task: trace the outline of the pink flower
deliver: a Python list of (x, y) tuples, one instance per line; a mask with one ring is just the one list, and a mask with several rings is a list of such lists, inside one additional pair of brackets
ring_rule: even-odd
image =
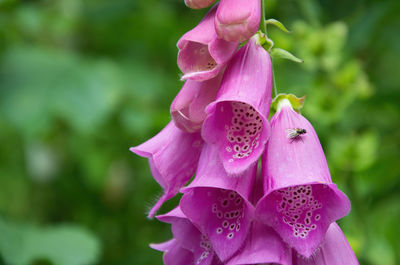
[(207, 117), (203, 124), (202, 135), (203, 139), (208, 143), (218, 147), (220, 157), (226, 170), (230, 174), (240, 174), (246, 170), (250, 165), (256, 162), (264, 150), (264, 146), (269, 137), (269, 123), (267, 119), (271, 100), (272, 86), (272, 68), (270, 58), (268, 54), (263, 47), (256, 43), (256, 39), (252, 37), (246, 45), (239, 50), (230, 63), (224, 74), (216, 100), (206, 108)]
[(237, 49), (238, 43), (226, 41), (217, 37), (214, 25), (214, 18), (216, 11), (216, 6), (214, 6), (198, 25), (193, 29), (182, 36), (178, 42), (177, 45), (179, 49), (178, 58), (178, 66), (184, 74), (182, 77), (183, 80), (188, 79), (199, 81), (208, 80), (218, 75), (224, 68), (226, 64), (231, 58)]
[[(317, 135), (310, 123), (301, 115), (293, 110), (288, 100), (285, 99), (278, 104), (278, 110), (271, 120), (271, 137), (266, 148), (266, 152), (263, 157), (263, 170), (265, 195), (257, 205), (257, 215), (264, 223), (274, 228), (288, 245), (294, 248), (297, 252), (306, 257), (310, 257), (320, 245), (330, 224), (350, 212), (350, 203), (347, 197), (332, 182), (327, 163)], [(306, 133), (292, 139), (288, 138), (288, 131), (294, 128), (304, 129)]]
[(211, 5), (216, 0), (185, 0), (185, 5), (193, 9), (200, 9), (205, 8)]
[(188, 182), (195, 172), (203, 143), (199, 132), (191, 134), (182, 131), (175, 126), (171, 121), (161, 132), (149, 140), (136, 147), (132, 147), (130, 150), (138, 155), (149, 159), (150, 168), (154, 178), (164, 188), (164, 193), (148, 214), (149, 218), (152, 218), (163, 203), (177, 194), (181, 188)]
[(256, 33), (259, 27), (260, 20), (261, 16), (261, 0), (221, 0), (215, 18), (215, 26), (218, 36), (223, 39), (227, 41), (242, 42), (248, 39)]
[(221, 75), (220, 75), (212, 79), (201, 82), (187, 80), (182, 88), (172, 103), (170, 110), (172, 118), (176, 126), (181, 129), (190, 133), (200, 130), (203, 122), (206, 116), (205, 107), (210, 103), (215, 100), (216, 95), (220, 85)]
[(209, 239), (214, 250), (221, 260), (225, 261), (233, 255), (243, 244), (247, 236), (254, 214), (254, 208), (248, 200), (253, 186), (256, 172), (256, 165), (254, 165), (246, 171), (239, 177), (228, 176), (224, 169), (218, 156), (218, 151), (213, 145), (204, 145), (195, 178), (191, 184), (183, 190), (184, 194), (181, 200), (180, 205), (181, 209), (190, 220)]

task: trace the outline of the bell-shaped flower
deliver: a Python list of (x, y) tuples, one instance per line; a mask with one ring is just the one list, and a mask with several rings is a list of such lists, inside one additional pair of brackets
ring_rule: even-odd
[(150, 211), (147, 217), (152, 218), (163, 203), (177, 194), (180, 188), (184, 186), (190, 179), (193, 175), (196, 169), (203, 143), (200, 133), (187, 133), (177, 128), (172, 121), (162, 130), (162, 131), (152, 138), (138, 146), (129, 149), (138, 155), (149, 159), (150, 168), (154, 178), (164, 189), (164, 193)]
[[(289, 101), (285, 99), (278, 103), (278, 110), (271, 120), (271, 136), (262, 159), (265, 195), (259, 202), (257, 206), (257, 216), (266, 224), (274, 228), (288, 245), (294, 248), (297, 252), (306, 257), (311, 256), (321, 243), (330, 224), (350, 212), (350, 203), (345, 194), (340, 191), (332, 181), (324, 154), (317, 135), (311, 124), (301, 115), (294, 111)], [(297, 135), (292, 133), (294, 129), (300, 133)]]
[(242, 42), (248, 39), (256, 33), (259, 27), (261, 16), (261, 0), (221, 0), (215, 17), (215, 26), (218, 36), (223, 39), (227, 41)]
[[(155, 244), (149, 245), (153, 248), (162, 251), (166, 251), (164, 258), (164, 265), (175, 265), (173, 257), (170, 258), (171, 262), (166, 264), (166, 256), (175, 256), (176, 262), (179, 260), (184, 260), (188, 263), (181, 263), (186, 265), (190, 264), (207, 265), (219, 265), (221, 264), (218, 258), (215, 254), (210, 242), (205, 235), (202, 234), (191, 222), (184, 214), (179, 207), (166, 214), (157, 216), (157, 219), (163, 222), (170, 223), (173, 236), (172, 243), (168, 243), (172, 241), (171, 240), (161, 244)], [(176, 252), (172, 253), (168, 253), (168, 250), (164, 246), (169, 244), (172, 245), (177, 249), (181, 249), (182, 253)], [(187, 255), (188, 251), (192, 255)]]
[(322, 244), (311, 257), (307, 258), (297, 254), (293, 250), (293, 265), (359, 265), (356, 257), (352, 249), (340, 228), (336, 223), (332, 223), (327, 231), (325, 238)]
[(185, 4), (190, 8), (195, 9), (200, 9), (205, 8), (211, 5), (216, 0), (185, 0)]
[(181, 37), (177, 44), (179, 50), (178, 55), (178, 66), (184, 74), (181, 79), (189, 79), (198, 81), (202, 81), (210, 79), (216, 76), (224, 69), (226, 64), (231, 58), (237, 49), (238, 43), (225, 41), (225, 40), (218, 38), (214, 25), (214, 18), (216, 11), (216, 6), (214, 6), (198, 25), (193, 29), (188, 32)]
[(191, 221), (209, 239), (214, 250), (220, 259), (224, 262), (234, 254), (243, 244), (247, 236), (252, 221), (254, 216), (254, 208), (248, 200), (252, 189), (256, 173), (256, 163), (252, 166), (241, 175), (237, 177), (227, 175), (218, 156), (218, 150), (212, 145), (205, 144), (202, 151), (196, 175), (192, 183), (181, 191), (185, 192), (180, 203), (180, 207), (185, 214)]
[(271, 228), (258, 222), (253, 222), (252, 227), (244, 245), (240, 252), (234, 255), (226, 264), (227, 265), (259, 264), (269, 264), (292, 265), (292, 253), (290, 248), (286, 245), (275, 231)]
[(202, 133), (203, 138), (207, 143), (218, 146), (220, 157), (227, 172), (234, 175), (240, 174), (244, 171), (252, 164), (256, 162), (262, 153), (270, 133), (270, 127), (267, 119), (271, 102), (272, 84), (272, 69), (270, 57), (263, 47), (258, 44), (255, 38), (251, 38), (248, 43), (237, 52), (227, 68), (222, 79), (220, 88), (217, 95), (216, 101), (210, 104), (206, 109), (207, 117), (203, 124)]
[(189, 80), (187, 80), (174, 100), (171, 105), (170, 112), (175, 125), (182, 130), (192, 133), (200, 130), (203, 122), (206, 116), (205, 107), (210, 103), (215, 100), (218, 89), (220, 85), (221, 75), (219, 75), (212, 79), (201, 82)]

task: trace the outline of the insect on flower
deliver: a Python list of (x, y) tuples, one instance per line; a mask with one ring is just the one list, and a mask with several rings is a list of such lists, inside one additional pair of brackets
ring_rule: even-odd
[(287, 138), (292, 140), (293, 141), (299, 138), (299, 136), (307, 133), (308, 132), (304, 129), (300, 128), (291, 128), (286, 130), (287, 134)]

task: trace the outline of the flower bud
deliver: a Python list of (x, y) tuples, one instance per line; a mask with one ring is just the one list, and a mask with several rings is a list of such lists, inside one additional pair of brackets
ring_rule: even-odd
[(260, 0), (221, 0), (215, 18), (215, 26), (218, 36), (223, 39), (227, 41), (242, 42), (248, 39), (256, 33), (259, 27), (261, 16), (261, 4)]

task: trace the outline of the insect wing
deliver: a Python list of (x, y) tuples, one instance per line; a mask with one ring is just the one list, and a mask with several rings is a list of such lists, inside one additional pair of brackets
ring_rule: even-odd
[(286, 130), (287, 134), (287, 138), (292, 139), (298, 136), (299, 135), (296, 129), (288, 129)]

